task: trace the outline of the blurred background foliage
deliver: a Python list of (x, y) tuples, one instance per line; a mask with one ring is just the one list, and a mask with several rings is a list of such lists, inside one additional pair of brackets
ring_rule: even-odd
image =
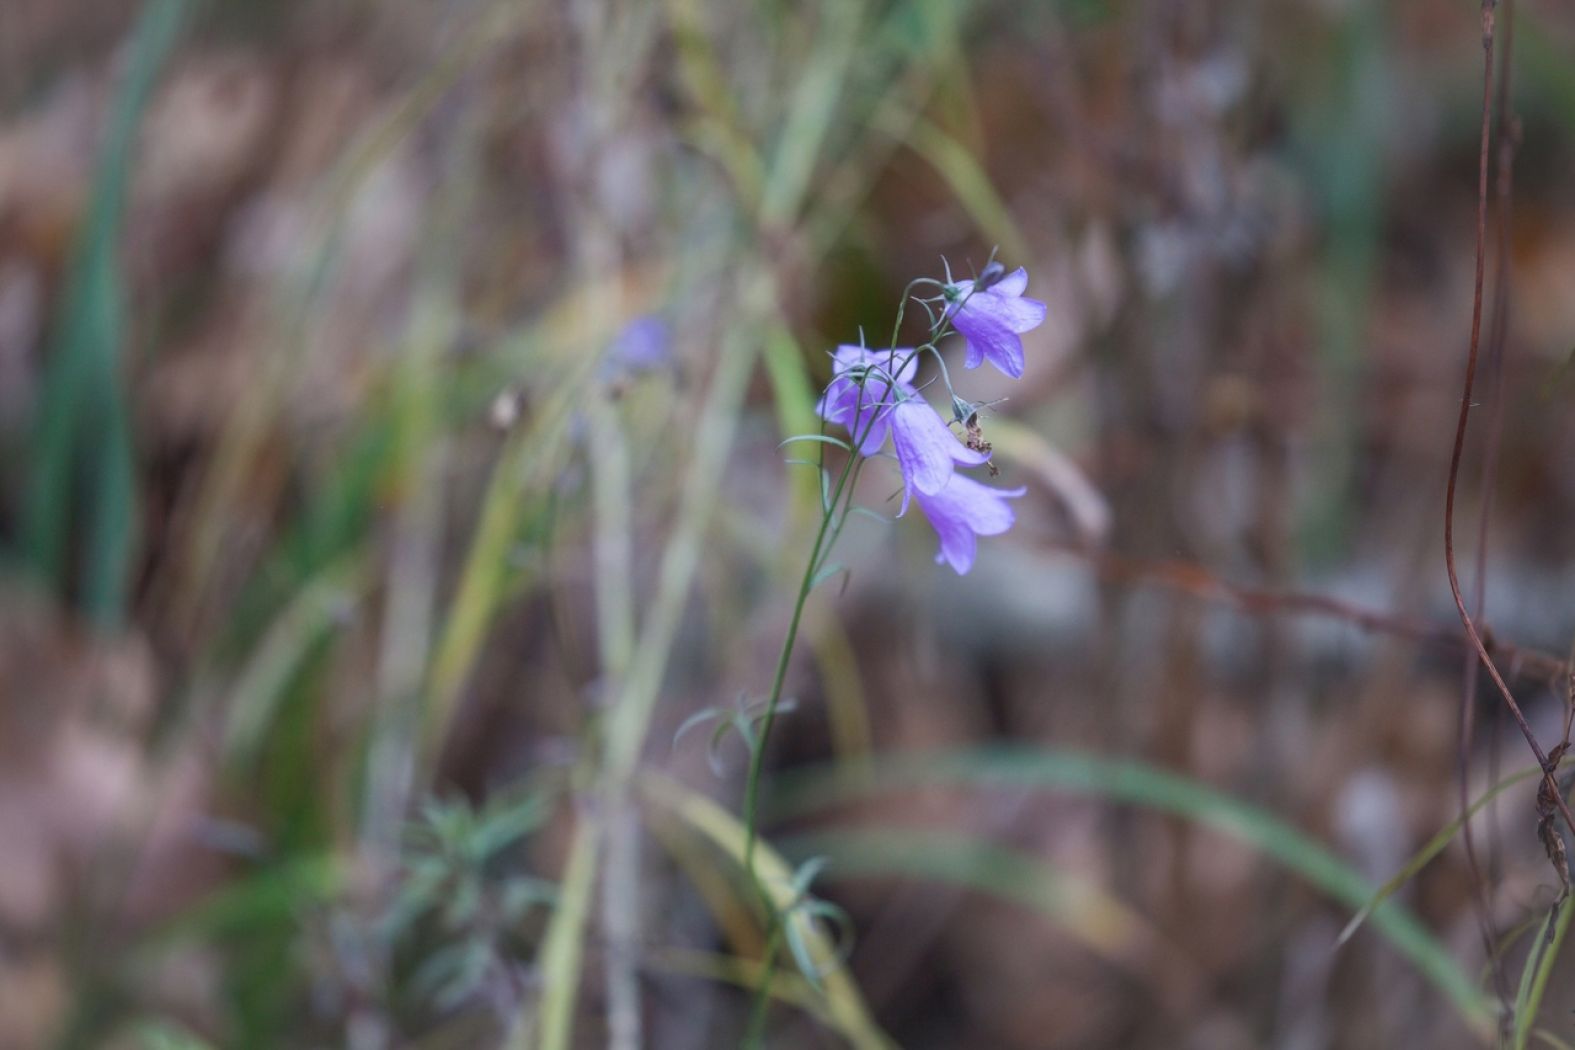
[[(1464, 757), (1480, 870), (1458, 842), (1463, 649), (1442, 566), (1442, 498), (1471, 304), (1482, 49), (1476, 5), (1423, 0), (1224, 3), (944, 0), (437, 0), (427, 3), (6, 0), (0, 17), (0, 1047), (711, 1047), (737, 1043), (767, 938), (740, 863), (741, 737), (675, 732), (699, 711), (747, 711), (767, 686), (818, 509), (816, 480), (777, 445), (808, 431), (836, 343), (884, 339), (907, 281), (1002, 260), (1027, 267), (1050, 321), (1029, 337), (1026, 379), (982, 420), (1007, 484), (1029, 486), (1013, 534), (990, 542), (967, 579), (936, 568), (923, 525), (855, 520), (838, 555), (852, 576), (814, 595), (770, 757), (765, 854), (794, 961), (773, 984), (770, 1046), (946, 1047), (1575, 1046), (1575, 997), (1523, 744), (1483, 691)], [(1498, 25), (1511, 26), (1513, 196), (1493, 205), (1490, 336), (1459, 514), (1463, 565), (1534, 728), (1556, 742), (1573, 634), (1575, 310), (1575, 19), (1559, 4), (1522, 0)], [(863, 502), (891, 514), (894, 473), (869, 470)], [(985, 369), (959, 377), (975, 401), (1007, 392)]]

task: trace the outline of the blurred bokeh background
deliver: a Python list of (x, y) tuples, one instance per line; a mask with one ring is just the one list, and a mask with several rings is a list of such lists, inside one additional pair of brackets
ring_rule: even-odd
[[(952, 367), (960, 394), (1002, 401), (981, 417), (1006, 485), (1027, 485), (1013, 532), (986, 541), (968, 577), (939, 566), (923, 520), (853, 520), (836, 556), (852, 573), (812, 594), (767, 757), (763, 828), (769, 862), (813, 875), (813, 899), (846, 912), (846, 962), (820, 976), (782, 967), (767, 1045), (947, 1048), (1575, 1046), (1575, 968), (1525, 743), (1467, 656), (1442, 561), (1444, 492), (1472, 313), (1483, 65), (1480, 12), (1466, 0), (1019, 3), (953, 0), (428, 0), (420, 1), (2, 0), (0, 41), (0, 1047), (713, 1047), (738, 1045), (765, 937), (738, 859), (746, 745), (694, 715), (748, 708), (768, 689), (818, 515), (816, 479), (779, 442), (808, 431), (836, 343), (884, 344), (907, 281), (1004, 260), (1050, 308), (1020, 383)], [(1456, 516), (1462, 583), (1545, 750), (1560, 740), (1575, 616), (1575, 16), (1550, 0), (1499, 6), (1498, 72), (1481, 367)], [(860, 499), (889, 516), (896, 471), (873, 463)], [(1473, 822), (1474, 865), (1456, 832), (1468, 798), (1503, 788)], [(1342, 942), (1341, 930), (1396, 875), (1391, 896)]]

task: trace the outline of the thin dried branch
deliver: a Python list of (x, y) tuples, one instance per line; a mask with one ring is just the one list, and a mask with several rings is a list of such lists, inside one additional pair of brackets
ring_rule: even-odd
[(1551, 784), (1556, 807), (1566, 826), (1575, 832), (1575, 819), (1554, 780), (1553, 765), (1534, 734), (1519, 705), (1492, 658), (1467, 607), (1459, 581), (1454, 548), (1454, 506), (1478, 363), (1482, 322), (1492, 114), (1493, 53), (1496, 7), (1495, 0), (1483, 0), (1481, 15), (1484, 68), (1481, 114), (1473, 307), (1464, 387), (1449, 466), (1444, 517), (1445, 561), (1450, 587), (1463, 627), (1542, 770), (1546, 783)]

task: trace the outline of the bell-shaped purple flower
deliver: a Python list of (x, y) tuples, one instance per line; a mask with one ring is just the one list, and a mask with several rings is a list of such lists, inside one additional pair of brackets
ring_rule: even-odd
[(817, 413), (828, 422), (843, 426), (854, 438), (862, 455), (873, 456), (883, 447), (888, 431), (891, 414), (899, 399), (918, 396), (912, 384), (917, 371), (916, 355), (910, 349), (900, 349), (872, 351), (860, 346), (842, 345), (833, 353), (833, 376), (817, 406)]
[(1044, 321), (1047, 310), (1044, 303), (1024, 296), (1027, 285), (1027, 271), (1020, 267), (1007, 275), (999, 264), (992, 263), (977, 280), (962, 280), (946, 286), (944, 294), (948, 302), (947, 315), (966, 343), (965, 367), (972, 369), (987, 359), (1010, 378), (1020, 378), (1024, 369), (1023, 349), (1020, 335), (1036, 328)]
[[(954, 474), (942, 489), (931, 495), (916, 489), (909, 490), (938, 535), (940, 544), (935, 562), (949, 564), (960, 576), (968, 573), (974, 563), (978, 536), (993, 536), (1006, 532), (1015, 521), (1015, 515), (1007, 500), (1023, 496), (1027, 488), (1007, 490), (992, 488), (961, 474)], [(907, 493), (905, 493), (903, 512), (907, 509)]]
[(978, 466), (990, 460), (989, 454), (967, 448), (928, 403), (916, 396), (898, 403), (889, 413), (888, 420), (898, 461), (905, 483), (925, 495), (932, 495), (941, 491), (952, 477), (956, 465)]

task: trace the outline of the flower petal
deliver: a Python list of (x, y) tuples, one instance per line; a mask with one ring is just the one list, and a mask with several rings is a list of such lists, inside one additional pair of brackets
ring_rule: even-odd
[(937, 563), (944, 562), (950, 565), (958, 575), (965, 575), (970, 571), (976, 557), (977, 541), (976, 536), (963, 525), (943, 529), (938, 526), (937, 531), (940, 537), (940, 548), (937, 555)]
[(1004, 490), (991, 488), (962, 475), (954, 475), (941, 491), (930, 495), (916, 489), (913, 494), (939, 537), (940, 545), (937, 562), (947, 562), (959, 575), (968, 572), (975, 558), (978, 535), (996, 535), (1007, 531), (1016, 519), (1008, 500), (1023, 495), (1027, 489)]
[(965, 367), (976, 367), (977, 361), (970, 360), (975, 350), (1011, 378), (1020, 378), (1023, 372), (1023, 354), (1021, 338), (994, 314), (973, 309), (970, 302), (969, 307), (959, 311), (953, 323), (970, 345), (970, 359), (965, 359)]
[(850, 435), (857, 437), (861, 430), (863, 435), (858, 442), (858, 450), (862, 456), (871, 457), (880, 452), (885, 442), (889, 429), (889, 413), (885, 410), (873, 410), (866, 408), (858, 431), (850, 429)]
[(948, 488), (950, 498), (959, 505), (958, 512), (978, 535), (992, 536), (1006, 532), (1015, 521), (1015, 514), (1007, 499), (1022, 497), (1027, 492), (1025, 487), (1009, 490), (992, 488), (965, 476), (955, 476)]
[(965, 574), (971, 569), (975, 557), (977, 544), (974, 532), (958, 512), (959, 506), (945, 498), (927, 497), (919, 492), (916, 498), (939, 538), (939, 548), (936, 559), (938, 563), (945, 561), (960, 575)]
[(961, 447), (958, 440), (928, 403), (918, 399), (909, 399), (896, 406), (891, 415), (893, 442), (901, 470), (907, 484), (927, 495), (939, 492), (952, 476), (955, 462), (953, 447)]
[(1026, 291), (1028, 276), (1025, 268), (1020, 267), (1002, 278), (989, 288), (990, 292), (1005, 297), (1019, 297)]
[(1029, 298), (1009, 298), (995, 295), (989, 305), (991, 313), (1015, 333), (1022, 333), (1030, 331), (1042, 324), (1047, 314), (1047, 307), (1043, 302)]

